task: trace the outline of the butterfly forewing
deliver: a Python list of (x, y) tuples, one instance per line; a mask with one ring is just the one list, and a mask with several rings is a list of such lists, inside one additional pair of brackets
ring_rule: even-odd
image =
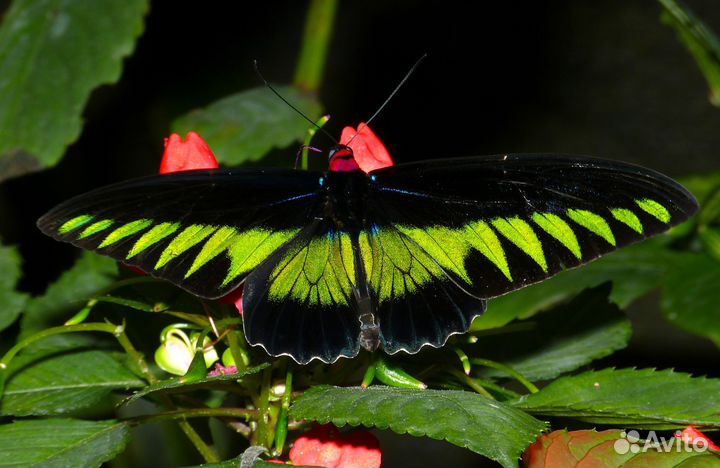
[(685, 220), (696, 211), (697, 205), (692, 195), (674, 181), (656, 172), (625, 163), (585, 158), (544, 155), (502, 155), (500, 156), (430, 161), (391, 167), (371, 172), (375, 187), (370, 204), (376, 212), (373, 216), (400, 231), (405, 239), (424, 251), (458, 284), (476, 297), (485, 298), (497, 296), (544, 279), (566, 269), (580, 265), (618, 248), (664, 231)]
[(106, 255), (141, 269), (150, 274), (170, 281), (201, 297), (217, 298), (236, 288), (252, 270), (258, 266), (276, 250), (295, 237), (314, 215), (318, 207), (319, 174), (286, 170), (192, 171), (137, 179), (102, 188), (69, 200), (55, 208), (37, 222), (41, 230), (52, 237)]

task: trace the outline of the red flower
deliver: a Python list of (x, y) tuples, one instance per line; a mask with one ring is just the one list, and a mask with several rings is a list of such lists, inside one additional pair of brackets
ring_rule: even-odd
[(165, 149), (160, 168), (160, 174), (164, 174), (197, 169), (217, 169), (219, 165), (213, 153), (205, 141), (196, 132), (189, 132), (184, 142), (179, 134), (173, 134), (165, 140)]
[(241, 317), (243, 314), (242, 300), (243, 298), (243, 286), (241, 285), (236, 289), (221, 298), (217, 299), (218, 302), (225, 304), (234, 305), (238, 312)]
[(349, 126), (344, 128), (341, 135), (340, 143), (348, 146), (353, 150), (354, 158), (361, 170), (367, 173), (373, 170), (393, 165), (392, 159), (389, 153), (381, 141), (365, 123), (360, 123), (357, 130)]
[(299, 438), (295, 443), (289, 454), (290, 461), (295, 465), (328, 467), (333, 468), (379, 468), (381, 464), (381, 454), (378, 440), (368, 431), (360, 430), (345, 434), (341, 433), (335, 426), (328, 424), (315, 427)]
[(676, 432), (675, 437), (681, 440), (687, 444), (702, 444), (707, 447), (711, 450), (720, 452), (720, 448), (715, 444), (705, 435), (701, 432), (696, 429), (693, 425), (690, 425), (681, 432), (680, 431)]

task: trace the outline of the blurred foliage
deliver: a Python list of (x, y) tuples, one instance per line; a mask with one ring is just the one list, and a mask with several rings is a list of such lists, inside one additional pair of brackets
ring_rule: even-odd
[(708, 84), (710, 91), (710, 102), (714, 105), (720, 107), (720, 41), (713, 31), (688, 8), (682, 2), (674, 0), (658, 0), (663, 7), (662, 21), (677, 31), (679, 38), (685, 45), (695, 60), (699, 69), (703, 74)]
[(73, 0), (44, 1), (16, 0), (6, 14), (0, 27), (0, 180), (53, 166), (59, 161), (66, 149), (82, 132), (82, 112), (92, 90), (103, 84), (115, 82), (120, 78), (123, 58), (132, 53), (136, 40), (143, 30), (143, 18), (149, 6), (147, 0), (100, 0), (87, 4)]

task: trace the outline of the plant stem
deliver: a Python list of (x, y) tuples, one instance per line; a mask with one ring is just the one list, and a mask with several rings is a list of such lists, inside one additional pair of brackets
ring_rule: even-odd
[(301, 52), (293, 81), (295, 86), (307, 92), (317, 92), (321, 84), (329, 44), (332, 33), (338, 0), (312, 0), (307, 14)]
[(504, 372), (509, 376), (513, 378), (525, 387), (525, 388), (532, 393), (538, 393), (538, 388), (521, 374), (510, 367), (495, 361), (479, 358), (471, 358), (471, 363), (500, 370)]
[(157, 378), (151, 371), (143, 355), (136, 349), (127, 336), (124, 331), (116, 335), (117, 340), (131, 360), (136, 368), (141, 374), (150, 384), (154, 384), (158, 382)]
[(259, 418), (259, 411), (245, 408), (232, 408), (222, 407), (220, 408), (204, 408), (182, 409), (169, 411), (153, 414), (132, 417), (124, 419), (132, 424), (144, 424), (167, 420), (201, 417), (210, 417), (241, 418), (247, 421)]
[(120, 334), (124, 334), (124, 325), (116, 325), (108, 323), (81, 323), (81, 324), (61, 326), (49, 328), (28, 337), (15, 344), (0, 360), (0, 372), (5, 371), (16, 354), (28, 346), (38, 341), (52, 336), (66, 333), (99, 331), (100, 332), (110, 333), (117, 337)]
[(281, 407), (276, 426), (275, 443), (276, 452), (280, 455), (283, 453), (288, 431), (288, 413), (292, 398), (293, 374), (293, 370), (290, 364), (286, 364), (286, 371), (285, 388), (281, 403)]
[(104, 302), (119, 305), (144, 312), (160, 312), (163, 310), (158, 310), (156, 306), (154, 305), (147, 304), (143, 302), (109, 295), (104, 295), (93, 298), (97, 302)]
[(330, 117), (329, 115), (325, 115), (316, 121), (316, 126), (310, 127), (307, 132), (302, 151), (301, 168), (302, 170), (307, 171), (309, 167), (309, 147), (312, 140), (319, 128), (321, 128), (329, 121)]
[(510, 399), (515, 399), (520, 397), (521, 395), (513, 391), (503, 387), (491, 381), (477, 378), (473, 378), (473, 380), (487, 390), (491, 390), (505, 398)]
[(95, 293), (94, 298), (105, 295), (115, 290), (123, 287), (137, 284), (150, 283), (159, 283), (160, 280), (151, 276), (138, 276), (134, 277), (121, 280), (117, 281)]
[(495, 399), (479, 382), (460, 371), (456, 369), (451, 369), (451, 373), (455, 376), (462, 382), (471, 388), (478, 393), (490, 399)]
[(229, 346), (238, 371), (245, 370), (248, 366), (250, 361), (250, 357), (244, 347), (242, 342), (243, 336), (239, 331), (231, 331), (227, 336), (227, 341)]
[(260, 395), (259, 400), (259, 409), (260, 415), (257, 428), (255, 435), (255, 445), (261, 445), (269, 449), (272, 442), (273, 437), (270, 436), (271, 432), (271, 428), (270, 401), (269, 402), (272, 382), (272, 366), (263, 370)]
[(178, 311), (169, 310), (165, 310), (160, 312), (162, 313), (194, 324), (202, 328), (209, 326), (209, 321), (205, 318), (197, 314)]
[(189, 422), (184, 419), (178, 420), (178, 425), (183, 432), (207, 463), (216, 463), (220, 461), (220, 458), (214, 449), (206, 444), (205, 442), (190, 424)]
[(454, 350), (461, 362), (463, 370), (466, 375), (470, 375), (471, 371), (471, 365), (468, 357), (466, 353), (459, 347), (455, 346)]

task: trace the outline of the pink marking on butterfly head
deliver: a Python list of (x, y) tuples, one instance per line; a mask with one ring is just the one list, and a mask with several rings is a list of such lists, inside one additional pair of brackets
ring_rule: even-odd
[(353, 151), (350, 147), (343, 145), (337, 145), (329, 150), (328, 156), (329, 162), (329, 169), (333, 172), (349, 172), (362, 170), (355, 159)]

